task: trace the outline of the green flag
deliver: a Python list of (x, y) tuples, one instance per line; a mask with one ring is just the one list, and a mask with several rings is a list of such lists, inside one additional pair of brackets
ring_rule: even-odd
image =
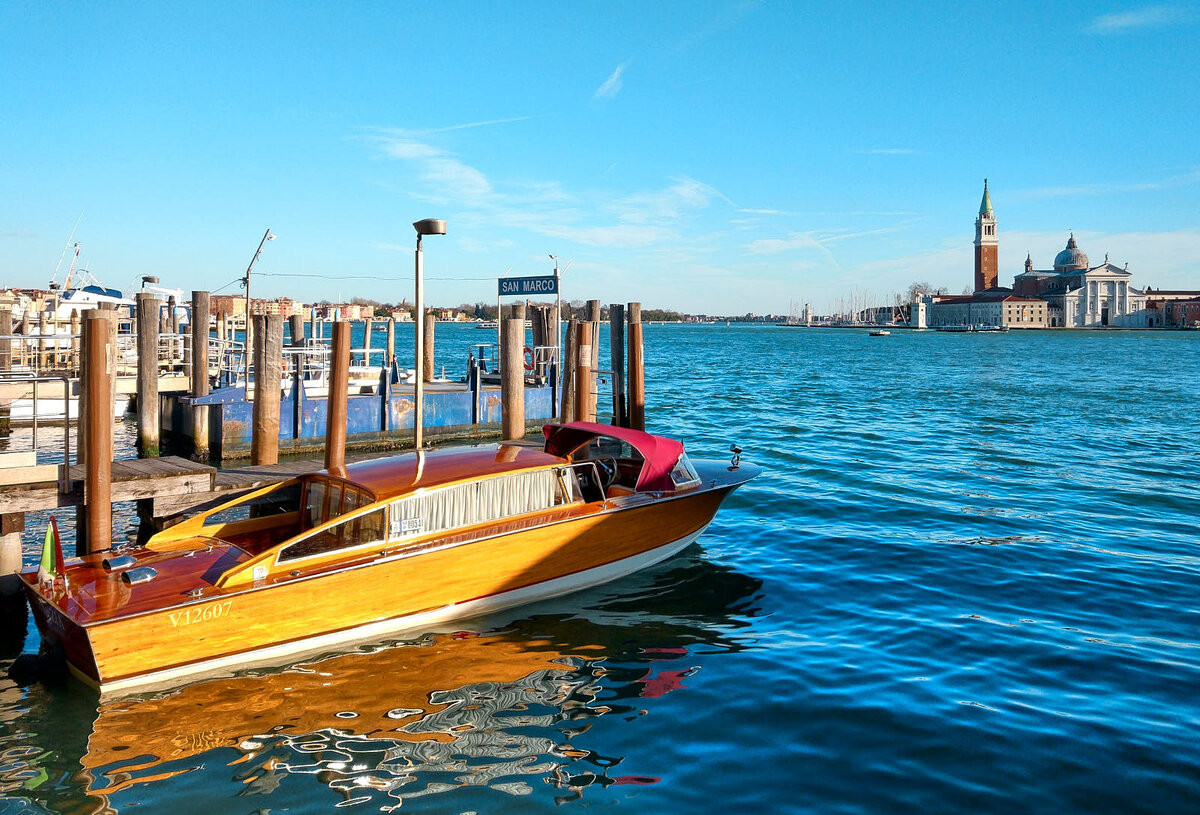
[(53, 580), (56, 575), (56, 560), (53, 529), (52, 525), (48, 525), (42, 551), (40, 564), (38, 572), (39, 582), (44, 581)]

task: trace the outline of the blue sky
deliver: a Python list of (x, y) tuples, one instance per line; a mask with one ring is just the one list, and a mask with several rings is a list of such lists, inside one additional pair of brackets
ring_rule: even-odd
[(987, 176), (999, 224), (1001, 282), (1009, 284), (1030, 251), (1038, 268), (1047, 268), (1072, 229), (1092, 260), (1128, 263), (1136, 286), (1200, 289), (1200, 7), (1194, 3), (574, 3), (8, 3), (0, 16), (0, 286), (46, 286), (77, 217), (84, 265), (108, 285), (130, 287), (145, 273), (181, 288), (233, 292), (266, 228), (277, 234), (256, 267), (255, 296), (411, 298), (415, 219), (445, 218), (449, 234), (426, 240), (427, 299), (435, 303), (494, 302), (497, 275), (549, 273), (552, 253), (567, 265), (563, 296), (712, 313), (787, 313), (795, 301), (826, 311), (842, 297), (886, 299), (918, 279), (959, 291), (972, 281), (973, 221)]

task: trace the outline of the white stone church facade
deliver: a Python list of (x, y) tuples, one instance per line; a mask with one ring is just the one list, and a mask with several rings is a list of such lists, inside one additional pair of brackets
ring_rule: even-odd
[(1103, 264), (1091, 267), (1087, 255), (1079, 248), (1072, 233), (1064, 250), (1055, 257), (1053, 270), (1034, 270), (1031, 257), (1026, 256), (1025, 271), (1014, 278), (1014, 294), (1042, 298), (1049, 303), (1049, 327), (1082, 328), (1118, 327), (1127, 328), (1145, 328), (1151, 324), (1144, 292), (1129, 285), (1132, 276), (1129, 270), (1108, 262), (1107, 255)]

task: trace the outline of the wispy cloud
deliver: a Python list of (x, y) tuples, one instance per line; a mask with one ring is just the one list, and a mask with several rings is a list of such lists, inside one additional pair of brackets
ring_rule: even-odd
[(621, 192), (609, 190), (567, 190), (559, 181), (530, 179), (493, 181), (483, 171), (441, 145), (435, 132), (398, 129), (376, 129), (370, 139), (383, 156), (403, 162), (414, 174), (401, 186), (391, 186), (416, 200), (464, 208), (454, 216), (460, 224), (467, 218), (479, 229), (492, 228), (523, 231), (573, 242), (588, 247), (628, 249), (670, 246), (686, 239), (688, 245), (698, 245), (712, 229), (697, 227), (704, 210), (719, 202), (736, 211), (736, 206), (717, 188), (689, 176), (671, 177), (663, 187)]
[(564, 239), (590, 247), (625, 248), (635, 248), (644, 247), (677, 237), (677, 233), (671, 229), (634, 224), (624, 224), (605, 226), (575, 226), (563, 224), (543, 224), (534, 230), (545, 235)]
[(785, 238), (774, 238), (762, 239), (751, 242), (747, 247), (747, 252), (752, 255), (773, 254), (801, 250), (814, 250), (820, 253), (830, 265), (836, 268), (841, 268), (830, 249), (825, 245), (825, 241), (814, 232), (792, 232)]
[(412, 162), (417, 166), (420, 179), (434, 188), (432, 197), (450, 200), (462, 200), (476, 202), (492, 193), (492, 185), (482, 172), (460, 160), (447, 150), (416, 138), (420, 134), (402, 130), (381, 130), (375, 138), (382, 152), (390, 157)]
[(1200, 168), (1190, 172), (1154, 181), (1119, 183), (1091, 183), (1053, 186), (1013, 191), (1012, 197), (1016, 199), (1037, 199), (1061, 197), (1079, 197), (1171, 189), (1200, 183)]
[(630, 63), (626, 62), (618, 65), (612, 73), (597, 89), (594, 94), (594, 98), (613, 98), (622, 90), (622, 76)]
[(727, 201), (724, 195), (709, 185), (688, 177), (676, 177), (663, 189), (633, 193), (611, 198), (603, 194), (586, 195), (572, 208), (540, 211), (538, 219), (530, 219), (527, 212), (497, 211), (492, 217), (500, 222), (510, 218), (540, 234), (572, 241), (586, 246), (609, 248), (642, 248), (669, 243), (680, 238), (695, 213), (706, 208), (715, 200)]
[(861, 149), (854, 152), (863, 155), (916, 155), (919, 151), (909, 148), (873, 148), (871, 149)]
[(753, 241), (746, 248), (747, 253), (756, 255), (773, 254), (807, 249), (818, 251), (828, 259), (835, 267), (839, 265), (833, 255), (829, 245), (837, 242), (855, 239), (872, 235), (897, 232), (905, 227), (901, 225), (859, 231), (841, 230), (829, 232), (806, 231), (789, 233), (786, 238), (770, 238)]
[(1088, 29), (1089, 33), (1107, 34), (1142, 28), (1168, 26), (1195, 20), (1194, 12), (1182, 8), (1160, 5), (1153, 5), (1130, 11), (1100, 15), (1093, 20)]
[(684, 210), (706, 207), (712, 199), (719, 199), (729, 203), (728, 199), (716, 189), (704, 183), (688, 177), (681, 176), (671, 179), (671, 184), (664, 189), (627, 195), (610, 202), (607, 206), (623, 223), (638, 224), (678, 219)]
[(414, 131), (422, 134), (430, 134), (503, 124), (513, 123), (543, 118), (542, 114), (521, 116), (473, 122), (446, 126), (419, 131)]

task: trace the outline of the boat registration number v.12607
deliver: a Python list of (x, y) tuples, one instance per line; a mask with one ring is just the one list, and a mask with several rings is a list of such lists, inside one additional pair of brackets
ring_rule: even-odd
[(221, 602), (207, 604), (169, 613), (169, 617), (174, 627), (186, 626), (217, 619), (230, 613), (232, 603), (232, 599)]

